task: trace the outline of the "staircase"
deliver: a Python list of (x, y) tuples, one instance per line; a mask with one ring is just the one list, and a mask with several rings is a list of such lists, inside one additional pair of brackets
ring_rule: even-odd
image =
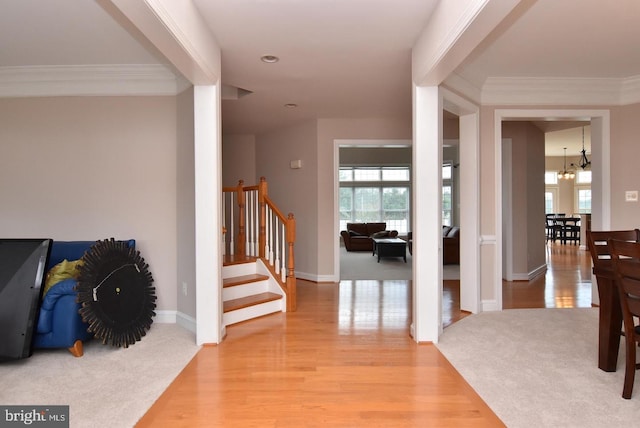
[(223, 299), (223, 325), (226, 326), (277, 312), (292, 312), (296, 310), (296, 284), (294, 260), (295, 220), (291, 213), (285, 216), (268, 196), (266, 179), (262, 176), (258, 185), (246, 186), (241, 179), (236, 187), (223, 187), (223, 216), (222, 243), (224, 259), (222, 272), (223, 284), (222, 295)]
[(223, 325), (227, 326), (251, 319), (286, 310), (286, 296), (277, 281), (273, 278), (268, 269), (260, 259), (255, 257), (242, 257), (238, 260), (226, 260), (223, 264), (222, 274), (223, 278), (223, 288), (222, 292), (223, 302)]

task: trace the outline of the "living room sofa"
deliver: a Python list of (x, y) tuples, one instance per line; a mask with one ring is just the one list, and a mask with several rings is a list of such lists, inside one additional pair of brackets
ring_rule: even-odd
[[(74, 278), (68, 278), (56, 283), (47, 290), (42, 300), (34, 340), (34, 348), (67, 348), (74, 356), (79, 357), (83, 355), (83, 342), (92, 338), (93, 334), (88, 331), (88, 325), (83, 321), (79, 312), (81, 305), (77, 301), (77, 292), (75, 288), (78, 280)], [(96, 241), (53, 241), (48, 264), (46, 268), (49, 274), (53, 268), (66, 260), (70, 262), (78, 260), (94, 245)], [(127, 247), (135, 247), (135, 240), (126, 240)]]
[(457, 226), (443, 226), (443, 232), (442, 230), (443, 240), (443, 264), (460, 264), (460, 228)]
[(398, 234), (396, 230), (390, 231), (386, 231), (386, 222), (375, 222), (371, 223), (347, 223), (347, 230), (340, 231), (347, 251), (373, 251), (373, 242), (372, 237), (375, 233), (377, 237), (384, 237), (395, 238)]
[[(460, 264), (460, 244), (459, 240), (460, 232), (460, 228), (456, 226), (453, 227), (449, 226), (443, 226), (442, 236), (443, 234), (443, 264)], [(413, 241), (412, 232), (408, 232), (407, 239), (409, 252), (412, 254), (412, 245)]]

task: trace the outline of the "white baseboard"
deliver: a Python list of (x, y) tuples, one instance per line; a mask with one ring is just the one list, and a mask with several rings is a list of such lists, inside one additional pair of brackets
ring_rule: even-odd
[(526, 273), (513, 273), (511, 281), (530, 281), (537, 277), (537, 276), (545, 274), (547, 270), (547, 265), (543, 264), (530, 272)]
[(177, 324), (191, 332), (196, 333), (197, 330), (196, 325), (196, 319), (190, 316), (180, 312), (177, 312), (176, 319)]
[(168, 324), (175, 324), (176, 322), (176, 314), (177, 312), (173, 310), (166, 310), (164, 311), (156, 311), (156, 314), (153, 320), (154, 322)]
[(530, 281), (537, 277), (546, 273), (547, 269), (547, 265), (546, 263), (533, 270), (529, 273), (529, 281)]
[(339, 282), (339, 279), (334, 275), (319, 275), (295, 271), (296, 278), (318, 283), (323, 282)]
[(500, 311), (503, 309), (497, 304), (499, 303), (495, 300), (483, 300), (481, 304), (482, 304), (482, 311), (486, 312), (493, 311)]

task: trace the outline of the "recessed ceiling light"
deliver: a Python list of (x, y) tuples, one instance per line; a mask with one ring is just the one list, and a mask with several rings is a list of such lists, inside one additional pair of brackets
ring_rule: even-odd
[(298, 105), (294, 103), (290, 103), (283, 105), (287, 108), (294, 108), (298, 107)]
[(275, 63), (279, 61), (279, 58), (273, 55), (263, 55), (261, 58), (262, 61), (266, 63)]

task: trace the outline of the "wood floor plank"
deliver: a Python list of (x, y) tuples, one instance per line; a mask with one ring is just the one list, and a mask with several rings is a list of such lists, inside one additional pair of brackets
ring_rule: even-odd
[(136, 426), (141, 427), (184, 427), (207, 426), (242, 427), (299, 427), (312, 426), (335, 427), (383, 426), (451, 426), (497, 427), (504, 425), (432, 344), (415, 344), (408, 334), (410, 319), (409, 305), (410, 283), (405, 281), (379, 281), (362, 284), (318, 284), (298, 280), (298, 311), (291, 313), (280, 313), (230, 327), (222, 344), (203, 348)]
[[(409, 337), (411, 286), (410, 281), (348, 281), (338, 284), (319, 284), (298, 280), (298, 311), (291, 313), (278, 313), (228, 327), (226, 339), (219, 346), (206, 346), (200, 351), (140, 421), (136, 427), (426, 427), (500, 427), (504, 425), (433, 344), (417, 344)], [(587, 305), (588, 253), (574, 247), (550, 245), (548, 254), (550, 267), (548, 274), (534, 280), (503, 284), (505, 307), (583, 307)], [(446, 280), (443, 304), (443, 323), (452, 323), (467, 315), (459, 310), (459, 282)]]

